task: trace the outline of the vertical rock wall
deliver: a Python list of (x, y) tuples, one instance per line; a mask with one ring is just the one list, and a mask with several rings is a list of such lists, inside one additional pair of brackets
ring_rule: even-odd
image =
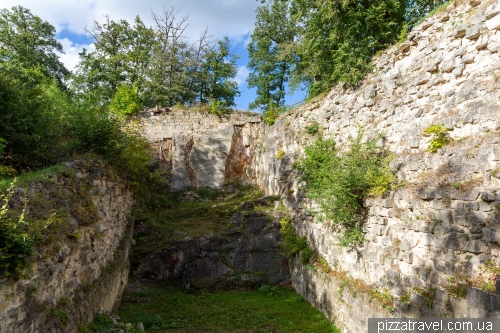
[[(52, 182), (33, 182), (27, 193), (44, 202), (48, 202), (55, 207), (68, 207), (71, 215), (69, 222), (62, 222), (57, 224), (59, 239), (53, 239), (39, 250), (39, 255), (31, 259), (33, 266), (27, 277), (17, 281), (6, 278), (0, 280), (0, 333), (39, 332), (76, 332), (78, 325), (90, 322), (99, 309), (112, 310), (116, 302), (120, 300), (123, 289), (128, 279), (130, 266), (128, 258), (133, 228), (133, 222), (130, 214), (133, 201), (132, 192), (99, 161), (76, 161), (68, 164), (71, 170), (62, 175), (50, 175)], [(77, 188), (86, 188), (93, 207), (86, 210), (96, 211), (97, 220), (85, 221), (85, 213), (74, 214), (73, 207), (80, 211), (81, 205), (73, 206), (72, 201), (82, 199)], [(35, 206), (27, 211), (37, 214), (36, 201), (28, 203)]]
[(247, 138), (256, 136), (255, 129), (261, 120), (261, 115), (249, 112), (236, 112), (220, 117), (203, 113), (193, 110), (181, 110), (175, 111), (165, 108), (145, 110), (140, 116), (145, 135), (151, 142), (157, 154), (157, 159), (166, 171), (170, 171), (171, 190), (181, 190), (191, 186), (203, 186), (218, 187), (229, 181), (247, 180), (248, 170), (253, 155), (253, 148)]

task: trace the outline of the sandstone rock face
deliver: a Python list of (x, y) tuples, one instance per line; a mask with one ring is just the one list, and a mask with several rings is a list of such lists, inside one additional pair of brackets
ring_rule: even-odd
[(193, 238), (187, 237), (182, 240), (177, 240), (168, 249), (155, 252), (147, 258), (140, 261), (139, 267), (133, 272), (135, 277), (163, 280), (182, 278), (187, 288), (213, 288), (221, 290), (257, 288), (263, 284), (276, 284), (288, 282), (289, 276), (285, 259), (278, 249), (281, 243), (281, 236), (279, 232), (279, 216), (273, 219), (259, 212), (246, 212), (240, 211), (229, 219), (229, 223), (240, 228), (230, 231)]
[[(74, 217), (68, 226), (62, 226), (64, 232), (61, 239), (54, 240), (45, 247), (33, 264), (32, 271), (28, 278), (12, 281), (6, 278), (0, 280), (0, 332), (4, 333), (65, 332), (76, 332), (78, 325), (90, 322), (99, 309), (111, 310), (119, 303), (123, 289), (128, 279), (130, 266), (128, 256), (133, 228), (133, 222), (129, 216), (133, 202), (132, 193), (120, 180), (107, 174), (105, 165), (98, 161), (76, 161), (67, 164), (74, 172), (76, 177), (60, 176), (53, 183), (43, 184), (35, 182), (27, 192), (48, 200), (58, 200), (56, 193), (66, 193), (70, 196), (75, 194), (73, 190), (76, 186), (90, 187), (89, 195), (97, 211), (98, 219), (84, 223)], [(70, 197), (54, 204), (67, 205)]]
[(151, 141), (157, 155), (156, 159), (163, 167), (165, 171), (170, 171), (171, 191), (182, 190), (190, 186), (197, 187), (201, 186), (220, 187), (226, 182), (248, 180), (249, 170), (247, 170), (253, 157), (253, 148), (250, 144), (257, 135), (256, 131), (261, 121), (261, 115), (249, 112), (237, 112), (219, 117), (198, 112), (193, 110), (173, 111), (169, 109), (158, 110), (145, 110), (141, 116), (145, 136)]
[[(426, 20), (409, 34), (408, 41), (392, 48), (373, 59), (374, 71), (357, 90), (341, 85), (333, 88), (327, 96), (282, 114), (273, 126), (248, 121), (242, 125), (241, 141), (252, 161), (246, 163), (244, 179), (262, 187), (267, 195), (280, 195), (293, 215), (294, 226), (300, 235), (307, 236), (309, 245), (325, 258), (329, 265), (350, 273), (352, 277), (373, 285), (380, 290), (386, 289), (396, 299), (391, 313), (385, 308), (374, 305), (369, 299), (355, 298), (355, 292), (345, 292), (341, 298), (347, 305), (338, 305), (336, 281), (326, 282), (298, 264), (292, 269), (292, 281), (296, 289), (330, 318), (336, 318), (336, 324), (354, 332), (364, 332), (362, 323), (370, 317), (386, 316), (405, 317), (481, 317), (498, 316), (498, 310), (480, 302), (486, 299), (488, 304), (498, 304), (498, 296), (473, 288), (467, 291), (467, 299), (459, 299), (447, 292), (449, 278), (458, 273), (474, 275), (490, 260), (500, 265), (500, 249), (499, 244), (500, 216), (496, 207), (500, 206), (500, 141), (499, 98), (500, 56), (498, 52), (500, 1), (467, 1), (452, 4), (445, 10)], [(305, 212), (318, 206), (307, 198), (300, 176), (291, 165), (303, 155), (304, 147), (317, 139), (304, 130), (313, 120), (319, 123), (324, 137), (332, 138), (340, 147), (357, 135), (360, 126), (364, 126), (369, 135), (384, 132), (384, 143), (396, 156), (390, 166), (407, 185), (392, 191), (382, 198), (369, 198), (365, 204), (369, 212), (365, 227), (367, 241), (361, 247), (350, 249), (340, 247), (337, 233), (327, 224), (317, 220)], [(424, 135), (424, 130), (434, 124), (443, 124), (454, 143), (442, 148), (434, 155), (426, 150), (432, 137)], [(437, 288), (436, 305), (426, 309), (424, 299), (413, 291), (409, 307), (400, 305), (398, 297), (415, 288)]]

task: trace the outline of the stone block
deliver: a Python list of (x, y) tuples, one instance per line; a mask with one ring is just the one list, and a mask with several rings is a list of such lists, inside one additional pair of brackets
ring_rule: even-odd
[(467, 54), (462, 57), (462, 63), (467, 64), (473, 63), (475, 58), (475, 55), (473, 54)]
[(466, 29), (465, 39), (475, 39), (479, 37), (481, 33), (482, 27), (483, 27), (482, 23), (478, 23)]
[(422, 85), (430, 81), (432, 74), (428, 72), (424, 72), (416, 78), (416, 80), (415, 84), (418, 85)]
[(443, 247), (448, 250), (453, 250), (451, 251), (459, 250), (462, 246), (461, 240), (459, 239), (455, 233), (453, 233), (448, 235), (443, 238)]
[(485, 24), (489, 31), (490, 30), (495, 30), (500, 28), (500, 15), (497, 15), (492, 18), (486, 21)]
[(449, 224), (453, 223), (453, 218), (451, 210), (442, 210), (438, 211), (437, 219), (441, 222)]
[(489, 253), (489, 247), (483, 242), (479, 240), (470, 240), (468, 244), (466, 246), (464, 250), (465, 251), (477, 254), (482, 253)]
[(441, 63), (440, 68), (442, 72), (449, 72), (455, 69), (461, 63), (461, 59), (459, 57), (455, 57), (455, 58), (445, 60)]
[(495, 229), (488, 228), (484, 228), (482, 229), (483, 233), (483, 239), (488, 242), (496, 242), (496, 243), (500, 242), (500, 231)]
[(410, 264), (414, 263), (413, 262), (413, 253), (411, 252), (403, 252), (401, 255), (401, 259), (407, 263)]

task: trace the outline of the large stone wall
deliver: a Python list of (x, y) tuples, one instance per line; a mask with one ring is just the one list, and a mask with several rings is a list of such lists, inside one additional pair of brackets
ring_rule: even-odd
[(243, 180), (247, 174), (247, 167), (252, 159), (253, 151), (249, 141), (241, 139), (256, 136), (254, 124), (260, 124), (261, 116), (255, 113), (238, 111), (220, 117), (199, 111), (193, 110), (181, 110), (173, 111), (167, 107), (162, 109), (148, 109), (141, 113), (140, 118), (143, 125), (144, 133), (156, 151), (156, 159), (170, 174), (169, 178), (171, 190), (180, 190), (192, 186), (205, 186), (218, 187), (229, 181)]
[[(412, 31), (405, 42), (390, 48), (373, 59), (375, 70), (356, 88), (339, 85), (325, 96), (282, 114), (272, 127), (257, 120), (213, 128), (215, 133), (187, 126), (188, 131), (173, 137), (174, 174), (173, 187), (180, 188), (186, 185), (214, 185), (230, 178), (222, 175), (222, 164), (217, 166), (218, 173), (212, 169), (218, 160), (225, 161), (225, 166), (243, 164), (245, 173), (241, 178), (261, 186), (268, 195), (280, 195), (293, 215), (293, 222), (299, 234), (307, 236), (309, 243), (330, 265), (379, 290), (386, 289), (395, 300), (392, 309), (378, 306), (368, 297), (356, 298), (356, 292), (346, 291), (339, 296), (339, 282), (326, 274), (307, 271), (299, 262), (292, 268), (292, 280), (295, 287), (304, 297), (347, 331), (362, 332), (366, 330), (364, 323), (370, 317), (494, 317), (500, 314), (500, 296), (470, 287), (465, 300), (448, 291), (449, 278), (460, 272), (475, 278), (488, 260), (500, 266), (500, 216), (497, 209), (500, 204), (500, 135), (499, 104), (500, 70), (500, 1), (455, 1), (448, 8), (425, 20)], [(406, 184), (382, 197), (370, 198), (365, 203), (370, 212), (365, 225), (367, 242), (354, 249), (339, 247), (338, 235), (328, 223), (322, 223), (305, 212), (316, 205), (304, 197), (303, 184), (291, 164), (303, 154), (304, 147), (317, 139), (305, 129), (315, 122), (319, 123), (323, 136), (333, 138), (340, 146), (356, 135), (361, 125), (369, 133), (384, 133), (384, 144), (397, 156), (390, 166)], [(432, 155), (427, 149), (431, 137), (424, 134), (424, 130), (434, 124), (444, 124), (453, 142)], [(436, 296), (432, 308), (415, 291), (415, 287), (425, 289), (436, 288)], [(398, 298), (411, 291), (410, 307), (402, 306)], [(231, 153), (234, 142), (240, 147), (238, 154)], [(205, 181), (204, 175), (213, 175), (215, 182)], [(161, 140), (161, 135), (157, 134), (153, 141)], [(215, 151), (225, 153), (213, 157)], [(193, 148), (198, 142), (200, 151)], [(241, 125), (241, 132), (234, 132)]]
[[(132, 192), (99, 161), (76, 161), (67, 164), (71, 170), (61, 175), (46, 175), (54, 181), (43, 182), (37, 181), (31, 184), (27, 192), (16, 190), (17, 195), (27, 194), (32, 198), (36, 198), (55, 207), (68, 207), (71, 217), (69, 221), (52, 226), (58, 230), (59, 238), (53, 239), (39, 250), (39, 256), (29, 259), (33, 262), (31, 272), (26, 271), (28, 276), (17, 281), (7, 278), (0, 279), (0, 333), (37, 332), (76, 332), (78, 326), (90, 322), (98, 311), (102, 309), (110, 311), (119, 300), (128, 278), (130, 268), (128, 257), (133, 229), (133, 222), (130, 214), (133, 201)], [(84, 212), (74, 214), (72, 202), (81, 199), (78, 189), (85, 188), (98, 215), (97, 220), (86, 221)], [(29, 204), (27, 214), (38, 214), (38, 208), (33, 200)], [(12, 203), (16, 203), (15, 196)]]

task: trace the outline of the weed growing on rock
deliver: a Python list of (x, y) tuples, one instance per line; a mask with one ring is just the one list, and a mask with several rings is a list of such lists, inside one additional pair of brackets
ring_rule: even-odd
[(436, 289), (433, 287), (429, 287), (428, 289), (424, 289), (417, 287), (415, 287), (414, 290), (416, 292), (422, 296), (425, 300), (425, 304), (430, 308), (432, 308), (434, 300), (435, 300), (435, 293)]
[(285, 151), (281, 149), (277, 152), (279, 153), (275, 156), (276, 159), (280, 159), (285, 155)]
[(429, 143), (428, 150), (429, 151), (433, 153), (436, 153), (438, 149), (450, 143), (450, 139), (449, 139), (447, 131), (443, 124), (438, 124), (440, 125), (433, 125), (428, 128), (424, 130), (424, 135), (433, 135), (433, 136)]
[(301, 253), (301, 260), (305, 265), (314, 254), (313, 250), (307, 247), (307, 238), (304, 236), (299, 236), (297, 235), (293, 226), (291, 218), (284, 218), (280, 220), (281, 227), (280, 232), (283, 237), (283, 242), (281, 248), (285, 255), (292, 256)]
[(359, 135), (350, 141), (346, 149), (340, 150), (332, 139), (317, 141), (305, 148), (305, 157), (293, 165), (299, 170), (303, 172), (303, 179), (308, 185), (308, 197), (318, 201), (320, 208), (326, 219), (331, 220), (334, 225), (342, 227), (344, 231), (340, 238), (342, 246), (349, 246), (359, 244), (365, 240), (362, 227), (366, 212), (363, 200), (369, 195), (379, 195), (394, 187), (396, 177), (387, 166), (391, 157), (387, 157), (384, 149), (377, 146), (377, 142), (381, 139), (382, 135), (370, 140), (363, 141), (364, 131), (360, 131)]
[(307, 126), (305, 127), (308, 134), (313, 135), (317, 133), (319, 129), (319, 123), (316, 121), (315, 121), (309, 126)]

